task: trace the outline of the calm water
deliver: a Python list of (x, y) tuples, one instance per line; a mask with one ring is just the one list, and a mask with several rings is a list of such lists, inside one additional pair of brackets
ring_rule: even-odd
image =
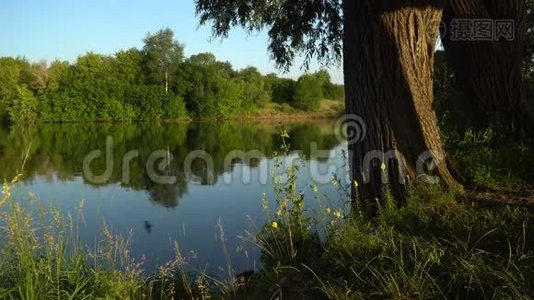
[[(59, 208), (62, 212), (75, 214), (80, 201), (84, 199), (83, 220), (80, 225), (79, 234), (84, 243), (92, 246), (102, 239), (101, 230), (104, 221), (117, 233), (125, 235), (131, 230), (133, 234), (132, 252), (136, 258), (145, 257), (145, 266), (148, 271), (173, 257), (172, 242), (177, 241), (184, 253), (196, 252), (197, 264), (214, 272), (226, 265), (217, 228), (219, 220), (223, 223), (232, 262), (237, 271), (254, 269), (260, 254), (257, 248), (237, 238), (247, 230), (254, 232), (266, 222), (261, 199), (264, 192), (273, 203), (272, 181), (273, 155), (281, 146), (280, 132), (283, 127), (289, 134), (293, 158), (303, 153), (305, 164), (301, 171), (300, 186), (307, 195), (307, 206), (310, 212), (325, 205), (339, 205), (341, 194), (330, 182), (334, 172), (341, 178), (345, 178), (343, 152), (345, 147), (335, 135), (333, 121), (314, 121), (306, 123), (204, 123), (159, 125), (153, 124), (90, 124), (40, 125), (29, 128), (0, 129), (0, 157), (2, 177), (8, 179), (13, 177), (21, 167), (27, 152), (23, 181), (16, 193), (16, 200), (34, 208), (49, 206)], [(316, 194), (307, 185), (316, 181), (321, 194), (325, 193), (331, 204), (316, 200)], [(250, 154), (244, 159), (228, 158), (237, 150)], [(99, 149), (101, 157), (96, 157), (87, 164), (88, 155)], [(27, 201), (29, 192), (36, 195), (37, 201)], [(124, 165), (131, 166), (123, 172)], [(130, 155), (129, 163), (123, 162)]]

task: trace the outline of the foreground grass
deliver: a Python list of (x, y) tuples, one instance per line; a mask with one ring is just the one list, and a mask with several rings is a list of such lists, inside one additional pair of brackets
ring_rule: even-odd
[[(527, 299), (534, 294), (534, 261), (533, 250), (534, 223), (529, 212), (516, 208), (481, 209), (458, 201), (462, 196), (462, 192), (444, 191), (434, 186), (413, 187), (407, 206), (400, 209), (391, 204), (382, 207), (378, 217), (370, 222), (363, 216), (345, 217), (332, 213), (324, 243), (319, 243), (309, 230), (300, 235), (292, 232), (297, 245), (301, 246), (292, 261), (285, 254), (289, 251), (267, 252), (269, 262), (264, 280), (268, 282), (265, 286), (279, 285), (279, 294), (291, 298), (370, 299), (431, 299), (468, 298)], [(266, 249), (272, 246), (274, 239), (278, 245), (289, 245), (289, 225), (278, 226), (284, 234), (267, 232), (260, 242)]]

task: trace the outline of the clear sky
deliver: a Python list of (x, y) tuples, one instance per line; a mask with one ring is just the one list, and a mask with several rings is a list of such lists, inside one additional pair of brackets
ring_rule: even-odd
[[(74, 61), (76, 57), (89, 51), (105, 54), (112, 54), (119, 50), (134, 47), (142, 48), (142, 39), (150, 32), (154, 32), (165, 27), (173, 29), (178, 40), (186, 45), (185, 51), (187, 56), (202, 52), (212, 52), (221, 60), (228, 60), (237, 68), (243, 68), (250, 65), (258, 67), (263, 73), (278, 72), (267, 51), (267, 36), (265, 32), (250, 35), (240, 29), (233, 29), (227, 39), (212, 39), (210, 26), (199, 27), (193, 0), (2, 0), (0, 11), (0, 56), (23, 56), (32, 61), (57, 59)], [(329, 69), (335, 82), (342, 82), (341, 67), (333, 67)], [(303, 72), (300, 68), (302, 61), (297, 61), (291, 72), (282, 76), (297, 77)], [(318, 69), (318, 64), (314, 63), (311, 70)]]

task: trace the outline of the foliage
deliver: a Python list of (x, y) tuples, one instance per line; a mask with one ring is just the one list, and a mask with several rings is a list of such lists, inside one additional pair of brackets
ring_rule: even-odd
[(272, 99), (266, 85), (266, 81), (261, 73), (257, 69), (253, 67), (249, 67), (240, 71), (237, 75), (237, 79), (242, 81), (244, 85), (243, 97), (244, 105), (250, 109), (255, 107), (255, 109), (264, 107)]
[[(211, 53), (196, 54), (184, 60), (183, 45), (176, 41), (172, 30), (164, 29), (145, 37), (143, 49), (122, 50), (113, 55), (102, 55), (90, 52), (77, 58), (74, 64), (62, 61), (31, 63), (22, 58), (0, 58), (0, 118), (16, 123), (47, 122), (158, 120), (164, 119), (203, 118), (228, 118), (260, 111), (273, 100), (277, 102), (293, 105), (297, 83), (291, 79), (283, 79), (271, 74), (264, 77), (254, 66), (238, 71), (233, 69), (230, 63), (220, 61)], [(327, 71), (321, 71), (318, 76), (324, 79), (323, 86), (325, 96), (335, 98), (340, 97), (340, 86), (331, 83)], [(296, 107), (309, 108), (298, 101)], [(303, 94), (299, 101), (308, 101)]]
[(37, 118), (38, 110), (38, 105), (37, 100), (29, 89), (24, 86), (19, 86), (21, 87), (17, 87), (17, 95), (12, 99), (8, 109), (10, 118), (16, 122), (31, 122)]
[(274, 77), (271, 81), (271, 97), (273, 102), (280, 103), (292, 103), (296, 88), (296, 83), (293, 79), (279, 78)]
[(484, 131), (467, 130), (463, 135), (451, 133), (446, 140), (446, 144), (451, 156), (452, 161), (465, 183), (476, 187), (487, 188), (499, 191), (505, 191), (522, 190), (528, 187), (534, 180), (532, 171), (534, 159), (534, 155), (531, 148), (524, 144), (514, 144), (498, 142), (502, 139), (491, 128)]
[(298, 53), (305, 57), (305, 66), (309, 65), (310, 60), (315, 57), (327, 63), (339, 62), (342, 54), (342, 33), (343, 23), (341, 1), (336, 0), (320, 1), (287, 0), (279, 1), (262, 0), (252, 5), (244, 0), (235, 1), (221, 0), (196, 0), (196, 9), (200, 16), (201, 24), (211, 23), (214, 35), (221, 36), (226, 36), (232, 26), (238, 25), (250, 31), (268, 29), (269, 39), (269, 49), (273, 58), (278, 65), (287, 69), (292, 63)]
[(311, 111), (316, 110), (319, 106), (320, 101), (323, 97), (323, 79), (316, 74), (312, 75), (303, 75), (297, 82), (294, 96), (293, 100), (293, 104), (296, 108), (301, 109), (305, 111)]
[(174, 78), (173, 74), (177, 71), (183, 59), (184, 46), (174, 40), (174, 32), (168, 28), (161, 30), (155, 34), (149, 35), (144, 39), (144, 46), (143, 50), (144, 58), (144, 62), (149, 80), (150, 83), (163, 85), (167, 94), (169, 87), (169, 78)]
[(17, 59), (6, 57), (0, 59), (0, 113), (1, 113), (0, 117), (3, 119), (8, 119), (8, 111), (12, 100), (19, 96), (18, 89), (18, 85), (21, 80), (22, 82), (22, 74), (23, 70), (28, 68), (28, 65), (26, 61), (22, 59)]

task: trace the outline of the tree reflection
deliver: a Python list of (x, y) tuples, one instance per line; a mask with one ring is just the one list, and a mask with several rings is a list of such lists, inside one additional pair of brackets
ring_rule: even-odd
[[(153, 202), (166, 207), (177, 207), (179, 200), (187, 191), (191, 178), (200, 178), (197, 184), (208, 185), (216, 183), (225, 172), (231, 172), (237, 164), (244, 164), (255, 169), (261, 163), (257, 158), (244, 160), (234, 159), (229, 167), (225, 161), (228, 153), (237, 150), (246, 153), (253, 150), (260, 151), (264, 158), (271, 158), (274, 151), (280, 148), (280, 132), (283, 127), (291, 137), (290, 141), (293, 151), (302, 151), (307, 159), (325, 159), (312, 157), (310, 144), (317, 143), (318, 149), (329, 150), (339, 144), (333, 131), (333, 123), (328, 121), (315, 121), (310, 122), (285, 124), (228, 122), (222, 123), (208, 122), (165, 124), (142, 123), (138, 124), (45, 124), (27, 127), (0, 128), (0, 175), (4, 178), (12, 178), (21, 171), (24, 175), (23, 181), (30, 182), (37, 176), (48, 178), (56, 178), (61, 181), (68, 181), (83, 177), (83, 159), (90, 152), (98, 148), (105, 154), (107, 136), (113, 137), (113, 170), (111, 178), (104, 185), (97, 185), (84, 178), (85, 183), (94, 187), (117, 184), (130, 189), (147, 192)], [(161, 175), (176, 175), (176, 183), (168, 185), (155, 184), (148, 175), (146, 165), (151, 154), (158, 150), (168, 150), (174, 159)], [(204, 150), (213, 158), (215, 181), (210, 183), (207, 164), (199, 159), (192, 162), (190, 170), (191, 174), (184, 173), (184, 162), (189, 153), (196, 150)], [(138, 151), (139, 155), (131, 160), (128, 181), (124, 182), (122, 167), (124, 155), (133, 150)], [(96, 174), (102, 174), (106, 167), (106, 158), (100, 157), (92, 162), (91, 169)]]

